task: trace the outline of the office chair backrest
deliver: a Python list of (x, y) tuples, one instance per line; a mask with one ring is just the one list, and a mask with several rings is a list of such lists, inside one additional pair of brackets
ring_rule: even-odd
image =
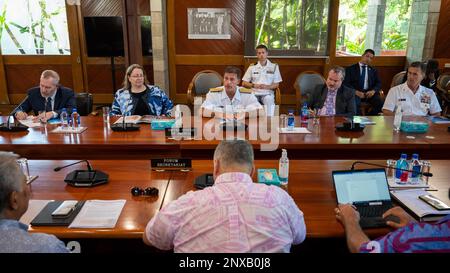
[(404, 71), (397, 73), (392, 79), (391, 84), (391, 88), (398, 85), (403, 83), (404, 82), (403, 80), (406, 74), (406, 71)]
[(193, 96), (194, 95), (198, 96), (207, 94), (210, 88), (212, 88), (217, 87), (222, 85), (222, 77), (217, 72), (213, 71), (202, 71), (196, 75), (193, 80), (194, 86), (193, 90), (194, 92)]
[(93, 99), (92, 94), (88, 93), (77, 93), (75, 96), (77, 108), (78, 113), (82, 116), (86, 116), (90, 114), (92, 112), (93, 108)]
[(301, 103), (310, 96), (312, 96), (315, 89), (317, 85), (322, 85), (326, 83), (324, 77), (320, 74), (314, 71), (304, 71), (298, 75), (294, 84), (294, 88), (296, 89), (296, 99), (297, 111), (299, 108)]
[(446, 74), (441, 74), (437, 80), (437, 86), (441, 91), (446, 92), (450, 91), (450, 74), (448, 73), (444, 73)]

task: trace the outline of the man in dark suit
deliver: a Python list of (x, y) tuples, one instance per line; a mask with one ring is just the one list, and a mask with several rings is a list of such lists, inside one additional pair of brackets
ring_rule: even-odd
[(317, 86), (310, 97), (307, 99), (309, 107), (313, 109), (318, 109), (318, 114), (321, 116), (325, 116), (344, 115), (348, 116), (356, 114), (355, 97), (355, 91), (343, 85), (342, 85), (345, 75), (345, 69), (339, 66), (333, 66), (329, 71), (327, 80), (325, 84)]
[(348, 87), (355, 89), (355, 93), (356, 109), (358, 114), (361, 114), (360, 106), (361, 102), (366, 102), (371, 105), (371, 109), (367, 115), (377, 115), (382, 111), (383, 101), (380, 95), (381, 85), (381, 81), (378, 75), (377, 70), (370, 65), (376, 53), (371, 49), (366, 49), (359, 63), (353, 65), (346, 68), (346, 74), (344, 84)]
[(73, 107), (76, 107), (74, 93), (71, 89), (59, 85), (59, 77), (58, 73), (52, 70), (46, 70), (42, 72), (40, 79), (40, 86), (32, 88), (27, 91), (27, 98), (18, 108), (15, 114), (16, 118), (21, 120), (27, 118), (27, 112), (32, 110), (37, 117), (39, 111), (45, 111), (45, 116), (39, 117), (47, 120), (53, 118), (57, 118), (62, 108), (67, 108), (69, 113)]

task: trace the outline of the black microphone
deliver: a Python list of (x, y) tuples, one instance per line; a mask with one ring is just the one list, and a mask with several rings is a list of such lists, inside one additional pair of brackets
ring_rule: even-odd
[(60, 171), (60, 170), (65, 168), (82, 162), (86, 162), (87, 164), (88, 171), (93, 171), (93, 170), (88, 160), (80, 160), (80, 161), (73, 163), (67, 165), (54, 168), (55, 173), (56, 172)]
[(82, 162), (86, 162), (88, 170), (76, 170), (71, 172), (65, 177), (64, 181), (68, 184), (75, 187), (90, 187), (105, 183), (107, 183), (109, 178), (108, 174), (98, 170), (93, 170), (88, 160), (82, 160), (63, 166), (57, 167), (53, 170), (56, 172), (62, 169)]
[(14, 119), (14, 115), (22, 104), (28, 99), (28, 95), (8, 114), (7, 121), (8, 122), (0, 124), (0, 131), (6, 131), (15, 132), (24, 131), (28, 129), (28, 127), (20, 123), (16, 125), (15, 121), (13, 126), (11, 126), (10, 121), (11, 116), (13, 116), (13, 121)]
[(395, 167), (388, 166), (380, 164), (371, 163), (360, 161), (354, 161), (351, 167), (352, 172), (354, 169), (356, 164), (363, 164), (380, 167), (387, 168), (409, 172), (419, 174), (417, 175), (422, 175), (426, 177), (432, 177), (433, 175), (432, 173), (428, 172), (422, 172), (413, 170), (403, 169)]

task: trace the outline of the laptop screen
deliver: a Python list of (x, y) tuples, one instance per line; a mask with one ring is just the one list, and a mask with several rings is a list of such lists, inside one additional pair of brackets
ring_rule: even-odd
[(359, 202), (378, 201), (386, 200), (391, 201), (386, 176), (384, 169), (368, 169), (366, 170), (342, 171), (333, 171), (332, 174), (338, 202), (340, 204)]

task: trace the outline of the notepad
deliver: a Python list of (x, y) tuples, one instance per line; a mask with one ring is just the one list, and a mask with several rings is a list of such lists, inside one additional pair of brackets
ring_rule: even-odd
[(77, 128), (71, 127), (62, 127), (60, 126), (49, 132), (52, 133), (70, 133), (79, 134), (83, 132), (88, 128), (86, 127), (75, 127)]
[(308, 134), (312, 132), (307, 129), (308, 128), (302, 127), (295, 127), (291, 130), (290, 130), (287, 128), (279, 128), (279, 133), (297, 134)]
[[(130, 116), (126, 116), (125, 119), (125, 123), (134, 123), (132, 124), (145, 123), (150, 124), (153, 120), (160, 119), (160, 117), (152, 115), (142, 115), (144, 116), (136, 115), (132, 115)], [(114, 124), (119, 124), (123, 123), (123, 117), (120, 117), (116, 122), (115, 120)]]
[(85, 202), (83, 207), (71, 224), (68, 228), (114, 228), (125, 204), (127, 200), (89, 200)]
[(403, 190), (391, 191), (392, 196), (399, 202), (409, 210), (417, 218), (421, 221), (436, 221), (449, 214), (450, 214), (450, 211), (440, 211), (432, 207), (423, 201), (419, 199), (419, 195), (425, 195), (429, 194), (428, 192), (420, 189), (412, 189), (410, 190)]

